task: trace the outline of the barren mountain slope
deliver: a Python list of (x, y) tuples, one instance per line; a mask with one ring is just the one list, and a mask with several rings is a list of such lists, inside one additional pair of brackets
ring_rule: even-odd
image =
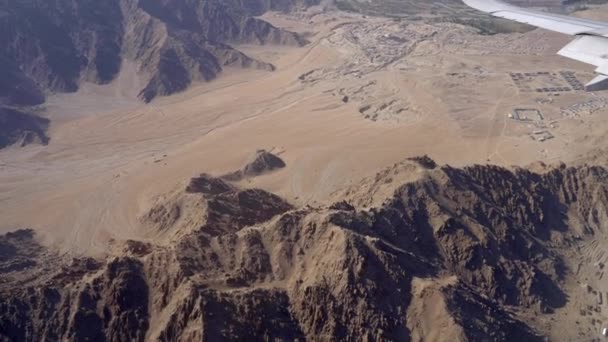
[[(6, 340), (105, 338), (112, 340), (123, 337), (135, 340), (233, 339), (252, 338), (262, 339), (393, 340), (427, 339), (446, 340), (542, 340), (542, 335), (562, 339), (588, 338), (596, 333), (591, 323), (563, 319), (570, 300), (585, 290), (574, 283), (575, 263), (585, 257), (578, 247), (602, 236), (606, 230), (608, 169), (591, 166), (546, 168), (542, 174), (523, 169), (510, 170), (492, 166), (474, 166), (461, 169), (407, 161), (360, 183), (360, 191), (338, 203), (312, 207), (295, 208), (280, 198), (263, 190), (239, 189), (207, 174), (193, 179), (186, 190), (164, 198), (138, 220), (165, 240), (115, 242), (116, 254), (107, 260), (75, 259), (69, 262), (38, 244), (32, 231), (9, 233), (0, 238), (0, 271), (3, 275), (0, 296), (0, 334)], [(367, 208), (349, 203), (379, 184), (391, 184), (392, 192), (380, 204)], [(418, 174), (417, 182), (391, 183), (400, 169)], [(595, 322), (600, 314), (589, 313)]]
[[(139, 95), (148, 102), (157, 95), (167, 95), (184, 89), (192, 80), (211, 79), (226, 65), (250, 66), (271, 69), (271, 65), (253, 60), (225, 43), (238, 42), (290, 44), (303, 44), (304, 40), (295, 34), (281, 30), (263, 21), (250, 16), (274, 8), (288, 9), (295, 4), (288, 0), (279, 4), (250, 2), (245, 5), (235, 1), (177, 1), (147, 0), (143, 1), (115, 0), (100, 2), (63, 0), (55, 2), (3, 0), (0, 4), (0, 42), (4, 48), (0, 57), (8, 62), (1, 65), (1, 72), (14, 75), (28, 83), (35, 83), (32, 92), (48, 91), (69, 92), (77, 90), (82, 80), (103, 84), (110, 82), (118, 73), (124, 58), (136, 61), (142, 74), (149, 82)], [(0, 97), (10, 97), (15, 90), (11, 87), (0, 87)], [(38, 99), (39, 95), (35, 94), (30, 97)]]
[[(137, 90), (141, 99), (148, 103), (156, 97), (183, 91), (193, 82), (211, 80), (227, 66), (248, 67), (274, 71), (273, 64), (251, 58), (228, 44), (235, 43), (304, 45), (306, 41), (297, 34), (277, 28), (265, 21), (251, 17), (269, 10), (289, 10), (295, 7), (312, 5), (315, 1), (220, 1), (216, 0), (194, 1), (133, 0), (85, 1), (63, 0), (53, 2), (2, 0), (0, 4), (0, 45), (4, 48), (0, 53), (0, 105), (25, 106), (37, 105), (45, 101), (45, 94), (77, 91), (82, 83), (107, 84), (113, 81), (127, 62), (137, 67), (136, 77), (143, 87)], [(4, 118), (10, 114), (13, 121), (20, 120), (10, 111), (2, 109)], [(14, 142), (13, 137), (0, 132), (3, 141)], [(18, 131), (29, 131), (29, 126), (15, 127)]]

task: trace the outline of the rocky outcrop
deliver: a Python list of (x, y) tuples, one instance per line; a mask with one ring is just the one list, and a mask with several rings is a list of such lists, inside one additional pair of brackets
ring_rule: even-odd
[(258, 150), (252, 158), (240, 169), (222, 176), (223, 179), (230, 181), (239, 181), (243, 179), (259, 176), (285, 167), (286, 165), (284, 161), (279, 157), (265, 150)]
[[(563, 280), (573, 272), (563, 259), (578, 252), (572, 242), (606, 233), (608, 169), (590, 166), (572, 167), (559, 166), (540, 174), (524, 169), (511, 170), (492, 166), (454, 167), (428, 167), (431, 159), (425, 158), (422, 166), (419, 160), (404, 162), (423, 175), (418, 180), (394, 185), (393, 192), (378, 205), (365, 209), (348, 198), (327, 207), (295, 208), (277, 196), (262, 190), (241, 189), (205, 174), (193, 179), (184, 191), (165, 197), (140, 219), (169, 237), (155, 242), (127, 241), (121, 255), (102, 262), (80, 258), (69, 263), (37, 244), (31, 230), (0, 236), (0, 271), (6, 280), (0, 284), (0, 336), (10, 340), (70, 339), (191, 340), (251, 339), (314, 340), (320, 336), (332, 340), (407, 340), (433, 336), (445, 340), (542, 340), (542, 328), (523, 318), (526, 314), (543, 315), (564, 307), (569, 297)], [(65, 265), (41, 269), (41, 258), (47, 259), (46, 265)], [(428, 331), (434, 325), (449, 329)], [(380, 179), (394, 172), (380, 172)], [(30, 271), (38, 269), (36, 278)]]

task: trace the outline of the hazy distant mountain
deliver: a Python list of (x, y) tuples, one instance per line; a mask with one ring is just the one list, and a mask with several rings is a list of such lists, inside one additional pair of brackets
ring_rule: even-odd
[(269, 9), (286, 10), (306, 3), (292, 0), (274, 1), (164, 0), (110, 0), (104, 1), (82, 0), (33, 1), (1, 0), (0, 5), (0, 58), (7, 62), (0, 63), (0, 75), (9, 75), (18, 81), (14, 87), (5, 85), (6, 77), (0, 83), (0, 98), (26, 104), (39, 103), (43, 92), (69, 92), (77, 90), (83, 80), (102, 84), (111, 82), (118, 73), (125, 58), (137, 62), (142, 76), (149, 82), (139, 95), (147, 102), (160, 95), (168, 95), (184, 89), (194, 80), (210, 80), (227, 65), (273, 69), (270, 64), (255, 60), (232, 48), (230, 42), (293, 44), (304, 44), (304, 40), (294, 33), (284, 31), (251, 16), (260, 14)]
[[(13, 106), (28, 106), (43, 103), (47, 93), (77, 91), (82, 81), (104, 84), (111, 82), (119, 73), (124, 60), (134, 61), (138, 68), (138, 73), (145, 83), (138, 96), (147, 103), (158, 96), (169, 95), (186, 89), (193, 81), (213, 79), (227, 65), (273, 70), (272, 64), (253, 59), (230, 46), (231, 42), (262, 44), (280, 44), (303, 45), (306, 41), (296, 34), (282, 30), (251, 16), (261, 14), (270, 9), (289, 10), (296, 6), (310, 5), (316, 0), (255, 0), (251, 1), (237, 0), (226, 1), (216, 0), (58, 0), (0, 0), (0, 107), (2, 119), (13, 124), (0, 131), (0, 140), (9, 144), (24, 136), (30, 136), (34, 117), (9, 108)], [(34, 130), (43, 134), (46, 123), (36, 126), (43, 131)], [(40, 136), (35, 141), (47, 141), (46, 137)]]

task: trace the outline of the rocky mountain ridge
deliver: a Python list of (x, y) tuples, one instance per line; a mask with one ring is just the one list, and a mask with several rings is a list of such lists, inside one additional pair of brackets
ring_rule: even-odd
[[(185, 190), (163, 198), (139, 218), (141, 223), (159, 237), (153, 241), (130, 241), (118, 243), (119, 251), (106, 260), (79, 258), (69, 261), (38, 244), (32, 231), (20, 231), (0, 237), (0, 317), (0, 336), (7, 340), (73, 339), (186, 340), (243, 339), (314, 340), (320, 337), (333, 340), (405, 340), (435, 338), (442, 340), (542, 340), (551, 328), (525, 319), (528, 314), (549, 316), (566, 305), (571, 289), (566, 281), (574, 271), (565, 253), (577, 253), (576, 243), (604, 234), (608, 215), (608, 169), (595, 166), (568, 167), (561, 165), (541, 172), (486, 166), (456, 168), (413, 160), (402, 163), (360, 183), (360, 192), (323, 206), (296, 208), (279, 197), (260, 189), (240, 189), (220, 179), (204, 174), (193, 179)], [(368, 206), (357, 204), (356, 196), (366, 197), (382, 183), (392, 189), (378, 204)], [(416, 173), (416, 181), (393, 183), (401, 169)]]

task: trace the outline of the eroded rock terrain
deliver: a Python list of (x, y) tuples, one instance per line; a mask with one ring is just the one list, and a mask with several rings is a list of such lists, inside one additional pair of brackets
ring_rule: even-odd
[[(604, 234), (608, 208), (607, 188), (608, 169), (595, 166), (546, 166), (540, 171), (484, 166), (464, 167), (437, 166), (428, 156), (403, 162), (363, 181), (337, 202), (299, 208), (264, 190), (238, 188), (207, 174), (192, 179), (187, 189), (162, 199), (138, 220), (159, 235), (155, 241), (115, 241), (115, 254), (104, 260), (83, 257), (70, 260), (39, 244), (33, 231), (22, 230), (0, 236), (0, 323), (0, 335), (6, 340), (78, 339), (179, 340), (255, 339), (314, 340), (321, 336), (330, 340), (402, 340), (452, 337), (459, 340), (539, 340), (551, 334), (551, 327), (525, 317), (547, 317), (557, 325), (570, 297), (582, 286), (572, 284), (576, 261), (583, 257), (578, 247)], [(416, 181), (401, 183), (394, 182), (399, 172), (416, 173)]]

